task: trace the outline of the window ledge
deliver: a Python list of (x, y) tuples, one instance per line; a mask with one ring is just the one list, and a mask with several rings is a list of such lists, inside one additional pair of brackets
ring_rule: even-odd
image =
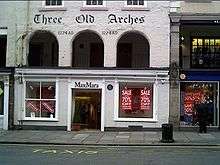
[(92, 7), (88, 6), (84, 7), (82, 7), (81, 6), (80, 11), (108, 11), (108, 8), (107, 7), (99, 6)]
[(53, 119), (47, 118), (33, 118), (29, 117), (31, 118), (27, 117), (22, 120), (24, 121), (38, 121), (43, 122), (41, 121), (50, 122), (58, 122), (58, 119), (56, 118), (51, 118)]
[(155, 119), (149, 118), (117, 118), (115, 119), (114, 120), (114, 121), (119, 122), (150, 122), (154, 123), (159, 122)]
[(50, 11), (65, 11), (68, 9), (66, 7), (60, 6), (57, 6), (53, 7), (41, 7), (37, 10), (39, 10), (39, 12)]
[(120, 10), (125, 11), (150, 11), (150, 9), (146, 7), (142, 6), (144, 7), (140, 7), (136, 6), (138, 7), (134, 6), (126, 6), (124, 7)]

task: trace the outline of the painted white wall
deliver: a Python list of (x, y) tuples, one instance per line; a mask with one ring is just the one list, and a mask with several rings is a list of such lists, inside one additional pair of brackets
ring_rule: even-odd
[[(142, 32), (148, 40), (150, 44), (150, 67), (165, 67), (169, 66), (169, 46), (170, 42), (169, 35), (170, 31), (169, 6), (169, 1), (150, 1), (148, 2), (146, 10), (139, 11), (135, 10), (124, 10), (125, 3), (122, 1), (107, 1), (105, 11), (97, 11), (91, 10), (83, 11), (83, 1), (65, 1), (64, 6), (65, 11), (61, 10), (49, 11), (42, 7), (42, 1), (36, 1), (22, 2), (16, 1), (10, 3), (7, 14), (11, 16), (10, 19), (3, 19), (4, 24), (0, 22), (0, 25), (5, 24), (9, 29), (8, 35), (10, 44), (8, 46), (7, 66), (15, 66), (19, 64), (26, 65), (27, 46), (29, 35), (36, 30), (48, 30), (55, 34), (58, 39), (59, 45), (59, 66), (70, 66), (72, 59), (72, 42), (75, 36), (81, 31), (89, 29), (94, 31), (101, 36), (104, 42), (105, 51), (105, 67), (112, 67), (116, 66), (116, 44), (121, 35), (125, 32), (135, 30)], [(145, 22), (142, 24), (137, 23), (132, 25), (124, 23), (109, 24), (108, 17), (109, 14), (114, 14), (120, 17), (125, 17), (130, 14), (133, 17), (145, 17)], [(51, 24), (45, 25), (41, 23), (37, 24), (33, 21), (35, 14), (40, 14), (49, 17), (62, 17), (62, 24)], [(95, 18), (95, 22), (87, 24), (86, 23), (80, 24), (76, 22), (75, 17), (82, 14), (93, 15)], [(117, 35), (103, 35), (103, 31), (107, 31), (110, 30), (117, 30)], [(58, 35), (58, 31), (72, 31), (71, 35)], [(24, 40), (20, 39), (22, 35), (26, 36), (27, 33), (28, 35)], [(20, 49), (23, 45), (24, 49)], [(5, 3), (8, 5), (9, 2)], [(29, 10), (27, 10), (29, 5)]]

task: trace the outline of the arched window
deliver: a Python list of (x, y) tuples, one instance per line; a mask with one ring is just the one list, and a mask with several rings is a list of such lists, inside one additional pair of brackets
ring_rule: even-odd
[(117, 67), (122, 68), (144, 68), (149, 67), (149, 56), (150, 49), (148, 40), (142, 35), (136, 32), (131, 32), (124, 34), (119, 40), (117, 46)]
[(77, 36), (76, 37), (73, 42), (72, 47), (72, 67), (88, 68), (89, 67), (103, 67), (104, 65), (104, 45), (102, 40), (96, 33), (88, 31), (84, 31)]
[(29, 44), (29, 45), (28, 66), (47, 66), (49, 67), (58, 66), (58, 55), (59, 53), (58, 42), (55, 36), (49, 32), (47, 31), (38, 31), (34, 33), (34, 34), (31, 38)]

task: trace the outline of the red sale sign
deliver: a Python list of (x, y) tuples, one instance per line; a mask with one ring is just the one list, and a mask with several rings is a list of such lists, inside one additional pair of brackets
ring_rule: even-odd
[(125, 89), (122, 90), (121, 97), (121, 109), (124, 110), (132, 110), (132, 90), (131, 89), (127, 89), (125, 86)]
[(141, 90), (140, 93), (140, 109), (143, 111), (147, 111), (151, 110), (151, 91), (152, 90), (148, 89), (145, 88)]

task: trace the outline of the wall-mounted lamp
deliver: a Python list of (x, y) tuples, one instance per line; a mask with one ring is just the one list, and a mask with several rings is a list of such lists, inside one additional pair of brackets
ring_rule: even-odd
[(185, 38), (182, 36), (181, 36), (180, 40), (181, 38), (181, 42), (183, 42)]

